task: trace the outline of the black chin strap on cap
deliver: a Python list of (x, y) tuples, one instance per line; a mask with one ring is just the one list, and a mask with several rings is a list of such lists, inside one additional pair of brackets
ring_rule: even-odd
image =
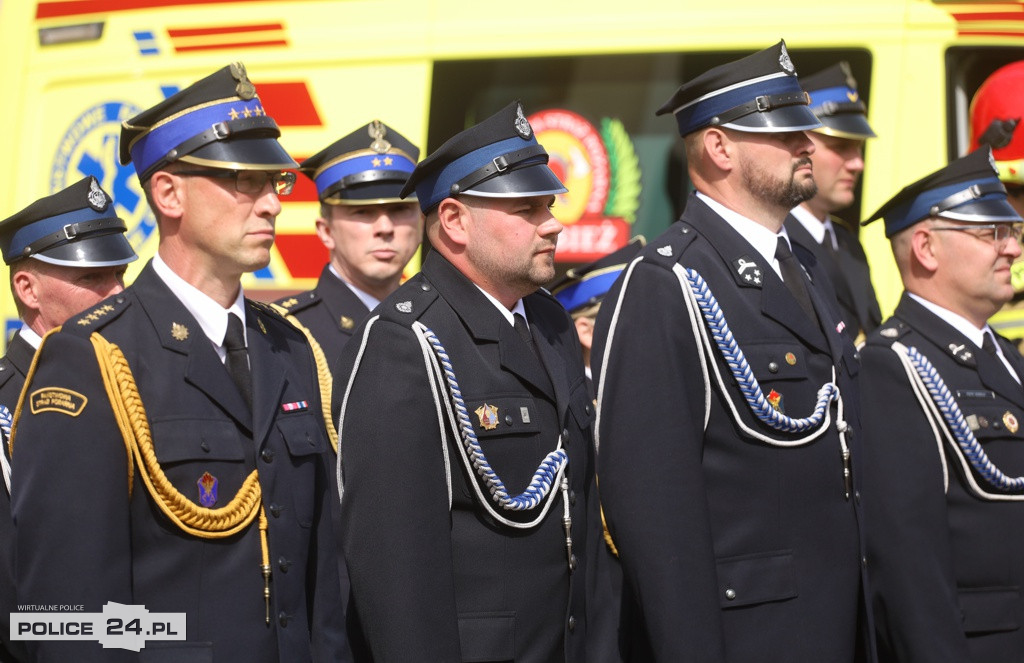
[(750, 102), (736, 106), (713, 117), (710, 122), (710, 126), (720, 126), (728, 123), (755, 112), (765, 112), (784, 107), (798, 105), (809, 105), (811, 99), (805, 91), (772, 95), (760, 95)]
[(972, 184), (967, 188), (951, 195), (939, 202), (931, 206), (929, 212), (930, 216), (936, 216), (946, 211), (961, 205), (972, 200), (975, 200), (989, 194), (1005, 194), (1005, 188), (1000, 182), (983, 182), (982, 183)]
[(45, 236), (31, 243), (22, 250), (20, 257), (28, 257), (63, 243), (72, 241), (84, 235), (104, 231), (112, 231), (123, 232), (127, 230), (125, 223), (119, 218), (113, 217), (69, 224), (65, 226), (60, 230)]
[[(531, 165), (542, 162), (534, 159), (539, 156), (544, 156), (542, 163), (547, 163), (548, 155), (543, 146), (536, 144), (494, 158), (489, 163), (464, 177), (450, 187), (450, 195), (455, 196), (470, 189), (474, 186), (496, 175), (523, 165)], [(523, 163), (531, 160), (530, 164)]]

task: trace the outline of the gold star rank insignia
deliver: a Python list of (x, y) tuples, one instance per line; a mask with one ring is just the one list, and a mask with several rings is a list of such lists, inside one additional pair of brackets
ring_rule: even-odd
[(289, 308), (298, 304), (297, 298), (292, 297), (282, 302), (282, 307)]
[(372, 161), (372, 165), (375, 167), (380, 167), (381, 165), (381, 160), (378, 158), (374, 158)]
[(229, 116), (231, 120), (237, 120), (239, 116), (239, 113), (233, 108), (229, 111)]
[(171, 334), (174, 339), (180, 341), (184, 341), (188, 338), (189, 334), (188, 328), (178, 322), (172, 323)]
[(384, 158), (384, 165), (385, 165), (389, 166), (393, 164), (393, 158), (389, 156)]

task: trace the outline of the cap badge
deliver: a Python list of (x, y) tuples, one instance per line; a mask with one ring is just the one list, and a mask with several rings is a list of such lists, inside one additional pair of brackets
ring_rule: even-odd
[(102, 212), (106, 210), (109, 204), (110, 200), (106, 194), (99, 186), (95, 178), (90, 179), (90, 189), (87, 195), (87, 200), (90, 207), (98, 212)]
[(1011, 433), (1015, 434), (1018, 430), (1019, 426), (1018, 421), (1014, 415), (1011, 412), (1007, 411), (1002, 415), (1002, 420), (1007, 430)]
[(240, 62), (234, 62), (229, 65), (229, 69), (232, 76), (237, 82), (235, 90), (237, 95), (244, 100), (250, 100), (256, 96), (256, 91), (255, 87), (248, 78), (244, 64)]
[(783, 70), (789, 74), (795, 74), (795, 67), (787, 51), (785, 44), (782, 44), (779, 59), (779, 63)]
[(341, 328), (345, 330), (349, 330), (353, 329), (354, 325), (354, 320), (347, 316), (342, 315), (340, 318), (340, 324)]
[(476, 409), (475, 412), (479, 418), (480, 426), (485, 430), (493, 430), (499, 425), (498, 414), (498, 410), (497, 406), (489, 405), (485, 403)]
[(370, 146), (370, 149), (380, 154), (384, 154), (391, 148), (391, 144), (383, 138), (388, 133), (383, 123), (378, 120), (374, 120), (370, 125), (368, 129), (368, 133), (373, 140)]
[(524, 139), (530, 139), (533, 133), (532, 128), (524, 114), (522, 106), (517, 104), (516, 118), (514, 123), (514, 127), (517, 133)]
[(398, 311), (404, 313), (411, 313), (413, 309), (411, 301), (405, 301), (401, 302), (397, 302), (395, 306)]
[(206, 508), (211, 508), (216, 504), (218, 497), (218, 479), (208, 472), (204, 472), (204, 474), (198, 479), (197, 483), (199, 494), (199, 504)]
[(173, 321), (171, 329), (171, 334), (174, 339), (180, 341), (185, 341), (189, 335), (188, 327)]

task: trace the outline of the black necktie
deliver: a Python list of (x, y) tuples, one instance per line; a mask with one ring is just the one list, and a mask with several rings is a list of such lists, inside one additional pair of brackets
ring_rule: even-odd
[(810, 298), (804, 278), (803, 269), (791, 251), (785, 238), (779, 235), (775, 257), (779, 262), (784, 284), (807, 314), (811, 320), (818, 321)]
[(991, 333), (986, 330), (983, 334), (982, 350), (983, 349), (995, 358), (999, 357), (998, 351)]
[(226, 350), (226, 366), (236, 386), (251, 410), (252, 406), (252, 392), (251, 375), (245, 342), (243, 323), (237, 315), (228, 314), (228, 324), (223, 345)]
[(530, 328), (524, 316), (518, 313), (514, 313), (514, 327), (522, 339), (529, 347), (532, 352), (537, 356), (537, 351), (534, 344)]
[(833, 232), (831, 228), (826, 227), (824, 238), (822, 242), (822, 246), (829, 255), (834, 256), (837, 252)]

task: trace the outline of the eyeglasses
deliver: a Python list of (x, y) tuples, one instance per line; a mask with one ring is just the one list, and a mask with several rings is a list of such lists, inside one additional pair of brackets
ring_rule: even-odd
[[(972, 235), (978, 239), (998, 244), (1004, 243), (1011, 237), (1019, 243), (1024, 233), (1024, 223), (1002, 223), (1000, 224), (934, 227), (930, 230), (939, 231), (962, 231)], [(979, 233), (973, 231), (984, 231)]]
[(296, 173), (288, 171), (271, 172), (255, 170), (194, 169), (174, 171), (174, 174), (184, 176), (199, 176), (234, 180), (236, 190), (240, 193), (252, 195), (257, 195), (263, 192), (268, 183), (271, 183), (276, 194), (280, 196), (290, 195), (296, 181)]

